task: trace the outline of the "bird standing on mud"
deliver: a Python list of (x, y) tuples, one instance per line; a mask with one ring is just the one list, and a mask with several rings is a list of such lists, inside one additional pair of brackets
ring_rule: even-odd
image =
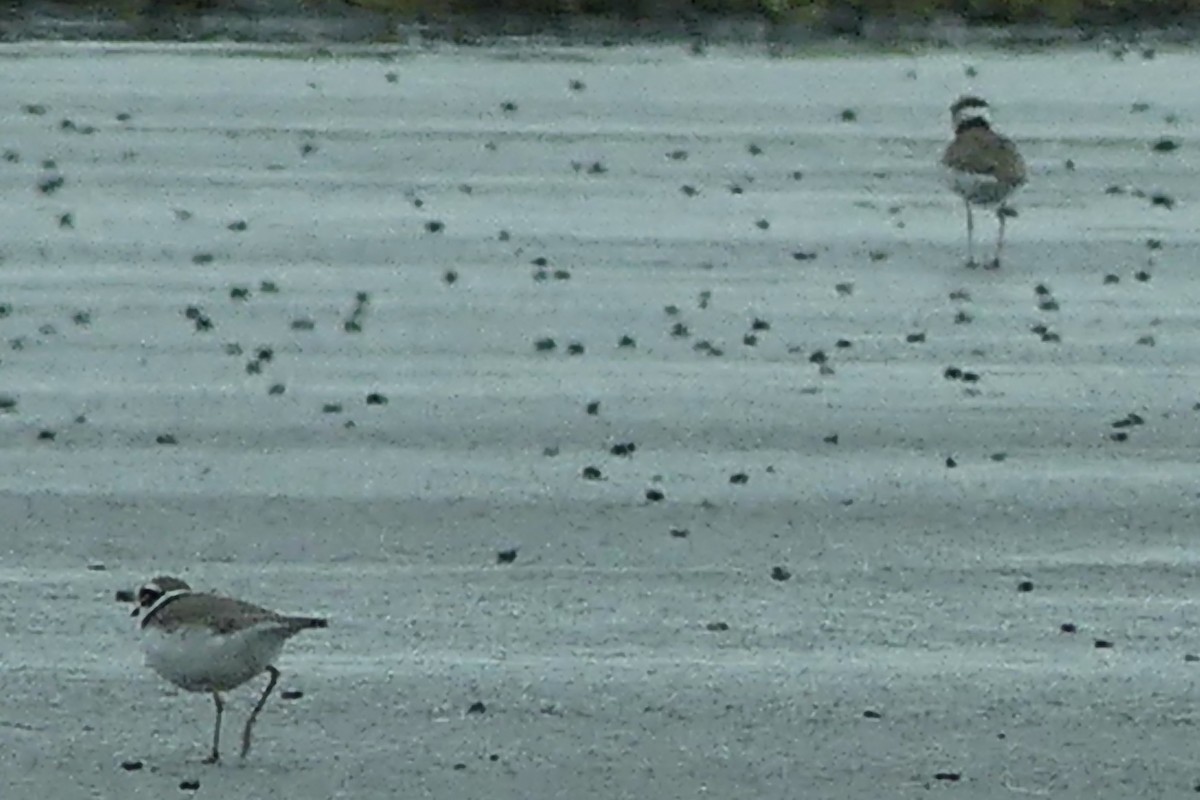
[(950, 107), (955, 136), (944, 152), (941, 164), (947, 169), (949, 185), (964, 201), (967, 217), (968, 258), (967, 266), (974, 267), (974, 227), (972, 206), (995, 207), (999, 225), (995, 257), (985, 265), (992, 269), (1000, 267), (1004, 238), (1006, 217), (1014, 213), (1003, 204), (1005, 200), (1026, 181), (1026, 166), (1015, 144), (992, 129), (989, 118), (989, 104), (977, 96), (963, 96)]

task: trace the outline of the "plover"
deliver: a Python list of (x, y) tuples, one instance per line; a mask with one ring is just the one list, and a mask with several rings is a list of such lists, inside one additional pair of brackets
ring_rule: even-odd
[(193, 592), (186, 582), (176, 577), (159, 576), (144, 584), (136, 593), (125, 591), (117, 593), (117, 600), (137, 603), (132, 615), (140, 617), (138, 624), (146, 665), (170, 682), (187, 691), (210, 693), (215, 703), (216, 717), (211, 751), (204, 763), (216, 763), (219, 759), (220, 734), (224, 703), (221, 694), (242, 685), (264, 672), (269, 674), (268, 684), (247, 720), (243, 730), (241, 756), (245, 757), (251, 748), (252, 727), (281, 675), (273, 663), (287, 640), (302, 630), (327, 627), (327, 620), (313, 617), (286, 616), (240, 600), (213, 594)]
[(950, 186), (964, 201), (967, 216), (968, 266), (975, 266), (973, 237), (974, 233), (972, 206), (995, 207), (999, 224), (995, 258), (986, 265), (990, 268), (999, 268), (1004, 238), (1006, 216), (1012, 213), (1004, 204), (1005, 199), (1026, 182), (1026, 166), (1015, 144), (992, 129), (989, 118), (989, 104), (978, 96), (963, 96), (950, 107), (955, 136), (944, 152), (941, 164), (947, 169)]

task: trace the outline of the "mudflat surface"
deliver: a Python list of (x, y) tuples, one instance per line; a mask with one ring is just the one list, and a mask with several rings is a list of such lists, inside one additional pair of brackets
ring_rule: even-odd
[[(0, 343), (0, 521), (0, 769), (6, 798), (170, 798), (194, 778), (198, 796), (273, 798), (907, 798), (945, 791), (975, 798), (1183, 797), (1200, 778), (1194, 677), (1199, 370), (1195, 124), (1194, 57), (1161, 51), (1153, 61), (1086, 52), (767, 59), (729, 52), (694, 59), (677, 49), (381, 51), (313, 58), (305, 50), (27, 45), (0, 50)], [(277, 664), (302, 699), (269, 704), (250, 760), (237, 764), (234, 744), (257, 687), (232, 693), (226, 731), (228, 764), (201, 766), (213, 714), (207, 697), (179, 693), (142, 667), (129, 619), (112, 594), (162, 572), (286, 611), (329, 615), (332, 627), (296, 638)], [(993, 99), (997, 126), (1018, 141), (1031, 167), (1001, 271), (965, 270), (962, 210), (937, 171), (951, 100), (968, 89)], [(995, 229), (980, 215), (981, 250)], [(946, 379), (950, 366), (979, 379)]]

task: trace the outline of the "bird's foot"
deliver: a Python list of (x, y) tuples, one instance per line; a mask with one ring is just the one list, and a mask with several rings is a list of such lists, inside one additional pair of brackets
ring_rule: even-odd
[(965, 263), (965, 267), (969, 269), (974, 269), (980, 266), (978, 262), (973, 258), (968, 258)]
[(984, 266), (987, 270), (995, 270), (1000, 268), (1001, 264), (999, 258), (995, 258), (987, 262)]
[(219, 763), (219, 754), (217, 751), (213, 751), (212, 753), (203, 759), (201, 763), (208, 765)]

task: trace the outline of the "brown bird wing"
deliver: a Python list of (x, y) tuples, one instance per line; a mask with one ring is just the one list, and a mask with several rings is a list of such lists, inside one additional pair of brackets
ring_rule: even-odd
[(1009, 139), (986, 128), (977, 128), (964, 131), (949, 144), (944, 153), (941, 163), (948, 168), (968, 173), (991, 176), (1001, 183), (1015, 187), (1024, 183), (1026, 179), (1026, 166), (1014, 143)]
[(208, 626), (220, 633), (231, 633), (264, 622), (277, 622), (285, 626), (288, 620), (275, 612), (237, 599), (212, 594), (188, 593), (171, 598), (143, 618), (142, 625), (154, 624), (170, 630), (183, 626)]

